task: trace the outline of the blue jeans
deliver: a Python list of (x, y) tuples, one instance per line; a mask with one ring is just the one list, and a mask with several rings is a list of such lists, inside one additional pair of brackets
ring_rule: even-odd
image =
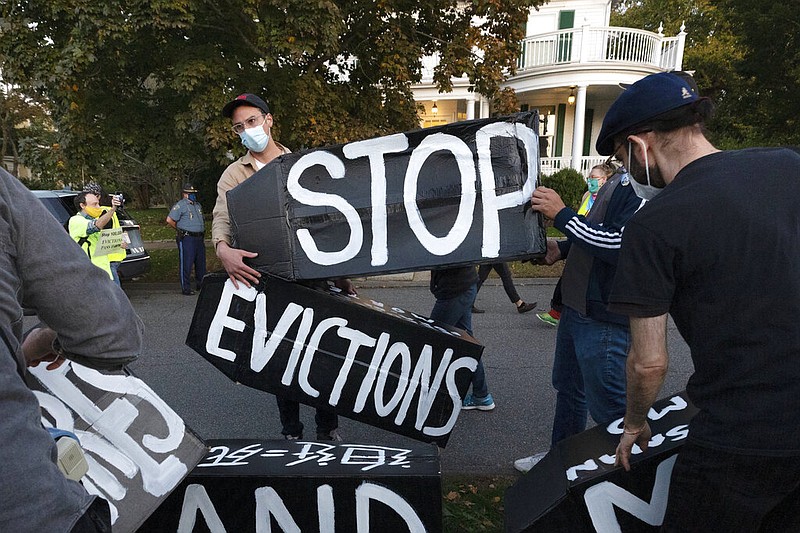
[(672, 472), (666, 513), (662, 530), (666, 532), (702, 531), (707, 532), (800, 532), (800, 457), (771, 457), (737, 454), (701, 446), (688, 440), (681, 449)]
[[(472, 336), (472, 310), (478, 290), (477, 285), (473, 286), (457, 296), (447, 299), (437, 299), (433, 309), (430, 314), (430, 318), (448, 325), (454, 326), (464, 330)], [(473, 397), (484, 398), (489, 394), (485, 376), (485, 368), (480, 360), (472, 378)]]
[(552, 377), (552, 383), (557, 392), (557, 401), (552, 433), (552, 445), (586, 429), (588, 412), (597, 424), (605, 424), (624, 416), (626, 407), (626, 373), (625, 369), (630, 340), (629, 327), (594, 320), (565, 305), (558, 326), (555, 356)]
[(119, 286), (121, 286), (121, 283), (118, 271), (120, 263), (121, 262), (113, 261), (111, 262), (110, 263), (110, 267), (113, 277), (113, 281)]

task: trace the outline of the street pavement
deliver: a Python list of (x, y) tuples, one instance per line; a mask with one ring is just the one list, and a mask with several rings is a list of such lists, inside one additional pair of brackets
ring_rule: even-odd
[[(520, 315), (506, 296), (498, 280), (489, 279), (479, 293), (476, 305), (487, 312), (473, 316), (474, 334), (485, 347), (483, 358), (490, 390), (497, 406), (493, 411), (462, 411), (446, 447), (441, 450), (442, 472), (446, 475), (513, 475), (513, 460), (548, 449), (555, 397), (550, 381), (556, 329), (539, 321), (534, 314), (547, 310), (556, 279), (515, 279), (518, 291), (526, 302), (538, 302), (537, 310)], [(233, 382), (184, 344), (193, 313), (197, 296), (181, 296), (178, 284), (142, 284), (134, 282), (122, 285), (146, 326), (146, 346), (142, 358), (130, 365), (130, 369), (152, 387), (202, 439), (233, 438), (281, 438), (278, 413), (274, 396)], [(434, 300), (428, 289), (425, 275), (415, 274), (386, 279), (356, 281), (360, 295), (425, 315), (432, 309)], [(671, 356), (669, 372), (661, 396), (683, 390), (692, 367), (688, 349), (670, 320), (668, 343)], [(410, 439), (340, 416), (340, 432), (346, 442), (402, 446), (412, 443)], [(314, 437), (313, 408), (301, 407), (301, 415), (307, 437)]]

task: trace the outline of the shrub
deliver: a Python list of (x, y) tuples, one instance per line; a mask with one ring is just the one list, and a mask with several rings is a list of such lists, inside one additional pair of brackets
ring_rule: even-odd
[(551, 175), (541, 177), (541, 185), (554, 189), (559, 194), (566, 205), (576, 210), (578, 209), (582, 196), (587, 190), (586, 182), (580, 172), (571, 168), (564, 168)]

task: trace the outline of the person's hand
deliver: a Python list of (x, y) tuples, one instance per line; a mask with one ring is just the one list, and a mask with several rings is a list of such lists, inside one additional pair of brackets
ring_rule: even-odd
[(646, 421), (643, 426), (639, 429), (632, 431), (625, 427), (616, 451), (615, 466), (622, 466), (626, 471), (630, 471), (630, 461), (633, 445), (637, 444), (644, 452), (648, 447), (652, 433), (648, 423)]
[(48, 362), (46, 370), (53, 370), (61, 366), (65, 360), (63, 357), (53, 352), (52, 346), (56, 336), (56, 332), (49, 328), (36, 328), (27, 335), (22, 345), (22, 349), (27, 365), (33, 367), (37, 366), (42, 362)]
[(543, 259), (543, 263), (547, 265), (552, 265), (562, 258), (560, 249), (555, 239), (547, 239), (546, 246), (546, 253)]
[(552, 220), (565, 206), (564, 202), (555, 190), (541, 186), (534, 190), (531, 200), (531, 205), (534, 211), (540, 212), (547, 218)]
[(237, 290), (239, 287), (237, 282), (241, 282), (248, 288), (253, 284), (258, 283), (261, 274), (257, 271), (244, 263), (244, 258), (253, 258), (259, 255), (256, 253), (231, 247), (226, 242), (220, 241), (216, 248), (216, 253), (233, 284)]
[(355, 296), (357, 295), (357, 291), (355, 287), (352, 283), (348, 278), (339, 278), (334, 281), (334, 285), (341, 290), (347, 294)]
[(112, 209), (116, 210), (118, 208), (122, 205), (122, 203), (118, 197), (117, 195), (111, 195), (111, 203)]

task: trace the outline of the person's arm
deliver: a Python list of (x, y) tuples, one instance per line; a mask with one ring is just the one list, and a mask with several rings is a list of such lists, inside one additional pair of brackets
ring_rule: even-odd
[(216, 254), (237, 290), (239, 281), (247, 287), (257, 283), (261, 276), (259, 272), (244, 263), (244, 259), (257, 257), (257, 253), (231, 247), (230, 225), (226, 195), (227, 191), (238, 185), (225, 171), (217, 184), (217, 200), (213, 211), (212, 228), (212, 241), (215, 247)]
[(166, 218), (165, 222), (174, 229), (178, 230), (177, 229), (177, 221), (174, 220), (168, 215)]
[(626, 363), (627, 383), (627, 405), (622, 436), (616, 451), (616, 464), (630, 471), (630, 461), (633, 445), (637, 443), (643, 451), (647, 449), (651, 434), (647, 418), (648, 411), (655, 401), (664, 381), (668, 367), (668, 354), (666, 340), (667, 314), (654, 317), (630, 317), (631, 346)]
[[(567, 236), (570, 245), (578, 246), (593, 256), (608, 263), (616, 264), (622, 241), (623, 230), (628, 221), (644, 202), (634, 194), (631, 186), (624, 186), (620, 184), (615, 189), (609, 203), (609, 210), (602, 225), (589, 222), (586, 218), (565, 205), (556, 191), (543, 187), (537, 188), (533, 195), (532, 202), (534, 209), (541, 212), (545, 217), (554, 219), (554, 226)], [(562, 255), (566, 256), (567, 249), (562, 248)]]
[(96, 227), (100, 230), (104, 229), (112, 220), (112, 218), (118, 208), (121, 204), (120, 200), (116, 196), (112, 196), (112, 204), (111, 209), (107, 210), (99, 217), (94, 221)]

